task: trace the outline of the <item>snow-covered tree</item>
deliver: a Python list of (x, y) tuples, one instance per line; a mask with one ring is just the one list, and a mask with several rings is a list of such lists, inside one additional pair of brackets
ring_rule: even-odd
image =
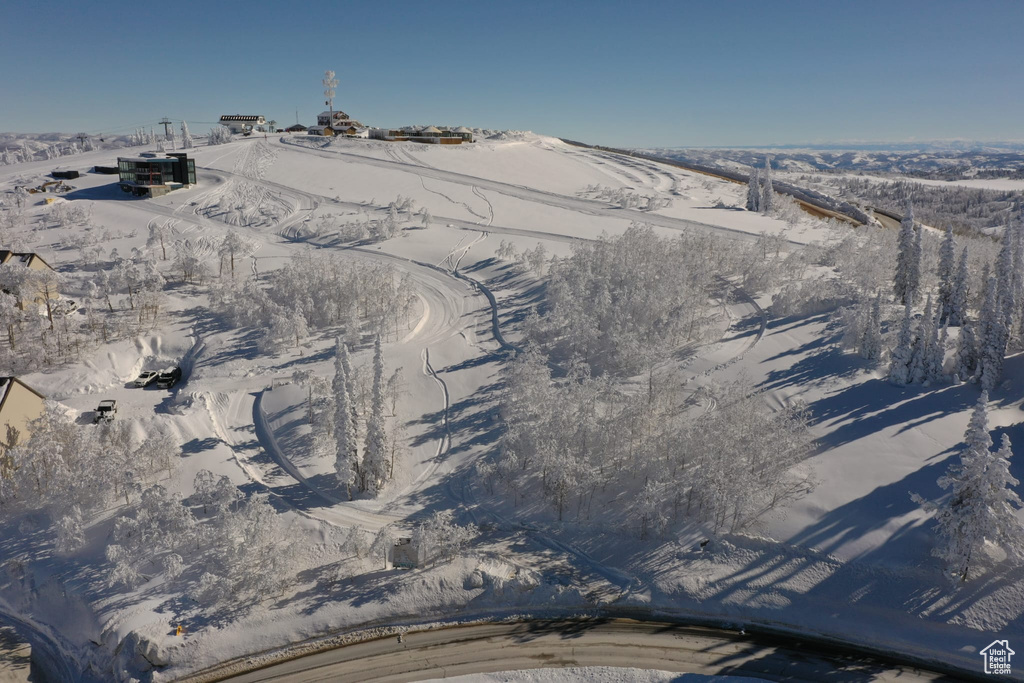
[(879, 291), (870, 306), (864, 319), (862, 332), (859, 344), (859, 352), (862, 357), (868, 360), (877, 360), (881, 357), (882, 349), (881, 316), (881, 292)]
[(57, 523), (57, 534), (55, 545), (56, 552), (64, 555), (73, 553), (85, 546), (82, 513), (79, 506), (73, 505), (65, 516), (59, 519)]
[(230, 264), (230, 270), (232, 278), (235, 276), (235, 262), (236, 258), (245, 258), (250, 256), (258, 250), (261, 244), (257, 241), (243, 236), (234, 231), (228, 231), (218, 246), (218, 254), (221, 259), (221, 264), (223, 264), (223, 259), (228, 257)]
[(935, 518), (939, 543), (932, 553), (944, 561), (951, 577), (966, 583), (987, 541), (997, 545), (1016, 561), (1024, 560), (1024, 528), (1016, 514), (1023, 504), (1013, 488), (1020, 483), (1009, 473), (1009, 459), (1012, 453), (1009, 437), (1004, 435), (1000, 450), (993, 454), (987, 414), (988, 393), (983, 391), (974, 410), (964, 438), (965, 446), (957, 463), (951, 465), (944, 476), (937, 480), (941, 488), (951, 491), (948, 500), (939, 507)]
[(340, 484), (345, 487), (350, 500), (352, 496), (351, 486), (356, 482), (356, 470), (358, 469), (356, 436), (348, 374), (347, 347), (340, 337), (336, 339), (335, 356), (335, 373), (332, 385), (335, 409), (334, 418), (335, 454), (335, 472)]
[(755, 167), (751, 171), (748, 182), (746, 205), (747, 211), (761, 211), (763, 203), (762, 198), (762, 187), (759, 170)]
[(774, 204), (774, 192), (771, 174), (771, 157), (766, 155), (764, 171), (761, 177), (761, 195), (760, 212), (767, 214), (771, 212)]
[(183, 120), (181, 124), (182, 142), (182, 149), (190, 149), (194, 148), (194, 142), (186, 122)]
[(915, 224), (912, 204), (908, 202), (906, 214), (901, 223), (901, 227), (898, 239), (898, 247), (896, 269), (894, 276), (894, 293), (899, 304), (915, 303), (919, 293), (920, 283), (921, 250), (920, 231), (915, 228)]
[(476, 529), (471, 526), (462, 526), (455, 523), (453, 511), (449, 510), (435, 511), (428, 519), (419, 524), (414, 532), (413, 539), (422, 552), (424, 560), (434, 563), (440, 560), (449, 560), (454, 558), (472, 539), (476, 534)]
[(899, 386), (904, 386), (912, 381), (911, 370), (910, 366), (913, 358), (913, 342), (911, 305), (909, 301), (904, 305), (904, 313), (895, 348), (891, 351), (888, 379), (890, 383)]
[(1005, 320), (1000, 309), (998, 282), (994, 276), (990, 276), (987, 282), (984, 301), (979, 317), (978, 356), (978, 374), (983, 391), (990, 391), (996, 386), (1001, 376), (1008, 337)]
[(232, 135), (229, 129), (225, 126), (217, 125), (210, 130), (207, 145), (217, 145), (226, 143), (231, 141)]
[(388, 455), (384, 408), (385, 404), (384, 389), (384, 369), (380, 334), (375, 339), (373, 366), (373, 381), (370, 410), (367, 421), (363, 461), (363, 466), (366, 490), (375, 495), (379, 492), (387, 479), (388, 467)]
[(952, 326), (963, 326), (967, 319), (969, 296), (969, 278), (968, 249), (966, 245), (961, 252), (953, 283), (949, 301), (948, 315), (946, 321)]
[(937, 273), (939, 282), (937, 308), (939, 315), (939, 324), (945, 324), (949, 318), (954, 290), (954, 282), (956, 274), (955, 251), (955, 243), (951, 225), (948, 225), (940, 249)]
[(961, 325), (956, 347), (954, 371), (960, 381), (972, 381), (978, 371), (978, 345), (974, 322), (966, 322)]

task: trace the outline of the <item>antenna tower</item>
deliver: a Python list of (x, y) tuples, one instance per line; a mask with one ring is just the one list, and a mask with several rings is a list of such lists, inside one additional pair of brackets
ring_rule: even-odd
[(335, 72), (331, 70), (327, 70), (321, 84), (325, 86), (324, 94), (327, 99), (326, 103), (329, 107), (330, 117), (329, 125), (333, 126), (333, 100), (336, 93), (335, 89), (338, 85), (338, 81), (335, 77)]

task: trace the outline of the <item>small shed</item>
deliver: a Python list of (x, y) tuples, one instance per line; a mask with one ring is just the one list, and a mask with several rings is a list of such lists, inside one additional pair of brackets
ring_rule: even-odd
[(301, 124), (295, 124), (285, 129), (285, 132), (292, 133), (305, 132), (307, 131), (307, 127)]
[(312, 126), (307, 129), (307, 134), (311, 135), (326, 136), (334, 136), (335, 132), (333, 128), (329, 126), (321, 126)]
[(395, 542), (392, 551), (392, 566), (397, 569), (414, 569), (420, 566), (419, 546), (413, 543), (411, 538), (398, 538)]
[(466, 142), (473, 142), (473, 132), (464, 126), (460, 126), (452, 131), (452, 133), (462, 138)]

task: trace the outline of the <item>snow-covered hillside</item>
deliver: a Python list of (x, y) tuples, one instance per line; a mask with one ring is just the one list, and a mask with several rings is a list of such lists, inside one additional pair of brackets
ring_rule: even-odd
[[(91, 167), (117, 163), (111, 150), (0, 167), (0, 248), (37, 252), (58, 271), (60, 296), (78, 305), (52, 326), (45, 310), (5, 321), (8, 370), (68, 413), (52, 442), (97, 436), (75, 494), (93, 507), (72, 512), (68, 497), (33, 498), (1, 486), (0, 609), (27, 622), (87, 678), (169, 680), (223, 663), (268, 661), (291, 643), (362, 628), (384, 635), (417, 623), (539, 611), (632, 607), (664, 614), (797, 629), (976, 670), (979, 650), (995, 638), (1023, 636), (1024, 588), (1019, 573), (995, 553), (978, 578), (954, 590), (931, 552), (935, 544), (928, 513), (907, 494), (942, 500), (937, 480), (955, 458), (979, 392), (973, 383), (891, 387), (882, 368), (846, 350), (839, 311), (891, 275), (893, 235), (881, 229), (823, 223), (781, 200), (771, 216), (745, 210), (746, 186), (530, 134), (496, 135), (458, 146), (292, 136), (257, 137), (187, 150), (196, 160), (198, 185), (154, 199), (133, 199)], [(600, 297), (573, 303), (579, 317), (553, 321), (573, 275), (583, 271), (648, 275), (631, 311), (698, 311), (686, 328), (651, 322), (674, 345), (655, 357), (643, 343), (614, 350), (642, 360), (600, 370), (600, 340), (609, 327), (643, 324), (619, 310), (584, 343), (594, 375), (634, 404), (639, 444), (659, 427), (649, 418), (721, 420), (722, 434), (743, 416), (762, 426), (786, 414), (807, 428), (806, 450), (779, 477), (808, 483), (746, 524), (720, 524), (656, 504), (661, 526), (634, 504), (648, 483), (623, 452), (601, 463), (602, 479), (570, 478), (564, 502), (550, 501), (548, 476), (525, 460), (517, 471), (500, 478), (514, 358), (551, 350), (525, 380), (590, 380), (565, 349), (608, 302)], [(360, 444), (378, 406), (388, 446), (388, 475), (352, 500), (337, 476), (333, 399), (337, 337), (351, 349), (350, 386)], [(1024, 355), (1007, 359), (1004, 382), (992, 392), (989, 418), (993, 432), (1023, 445)], [(399, 536), (443, 547), (427, 566), (407, 571), (392, 568), (384, 555)], [(15, 188), (40, 186), (54, 169), (82, 171), (69, 192), (24, 195)], [(181, 366), (183, 379), (170, 390), (131, 385), (140, 371)], [(116, 429), (88, 425), (101, 399), (117, 399)], [(656, 301), (661, 281), (677, 276), (696, 283), (668, 303)], [(581, 266), (582, 243), (619, 244), (600, 253), (619, 262)], [(861, 293), (827, 289), (836, 270), (863, 285)], [(803, 282), (799, 305), (772, 309), (773, 295), (792, 296)], [(658, 453), (686, 455), (668, 433)], [(374, 341), (380, 334), (383, 370), (373, 371)], [(568, 419), (549, 428), (562, 434), (578, 426)], [(549, 408), (536, 392), (519, 403)], [(992, 245), (972, 251), (975, 261), (992, 256)], [(639, 233), (651, 251), (628, 250)], [(174, 462), (155, 456), (170, 446)]]

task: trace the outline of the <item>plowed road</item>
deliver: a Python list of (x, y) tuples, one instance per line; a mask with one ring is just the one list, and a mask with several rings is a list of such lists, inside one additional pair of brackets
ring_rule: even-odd
[(231, 678), (232, 682), (285, 681), (294, 683), (333, 682), (405, 682), (470, 674), (538, 668), (590, 666), (631, 667), (712, 675), (748, 676), (766, 680), (799, 682), (878, 681), (949, 681), (965, 679), (917, 669), (856, 654), (831, 651), (822, 646), (776, 637), (745, 635), (712, 629), (626, 620), (590, 620), (487, 624), (409, 633), (401, 644), (393, 637), (368, 641), (310, 655)]

